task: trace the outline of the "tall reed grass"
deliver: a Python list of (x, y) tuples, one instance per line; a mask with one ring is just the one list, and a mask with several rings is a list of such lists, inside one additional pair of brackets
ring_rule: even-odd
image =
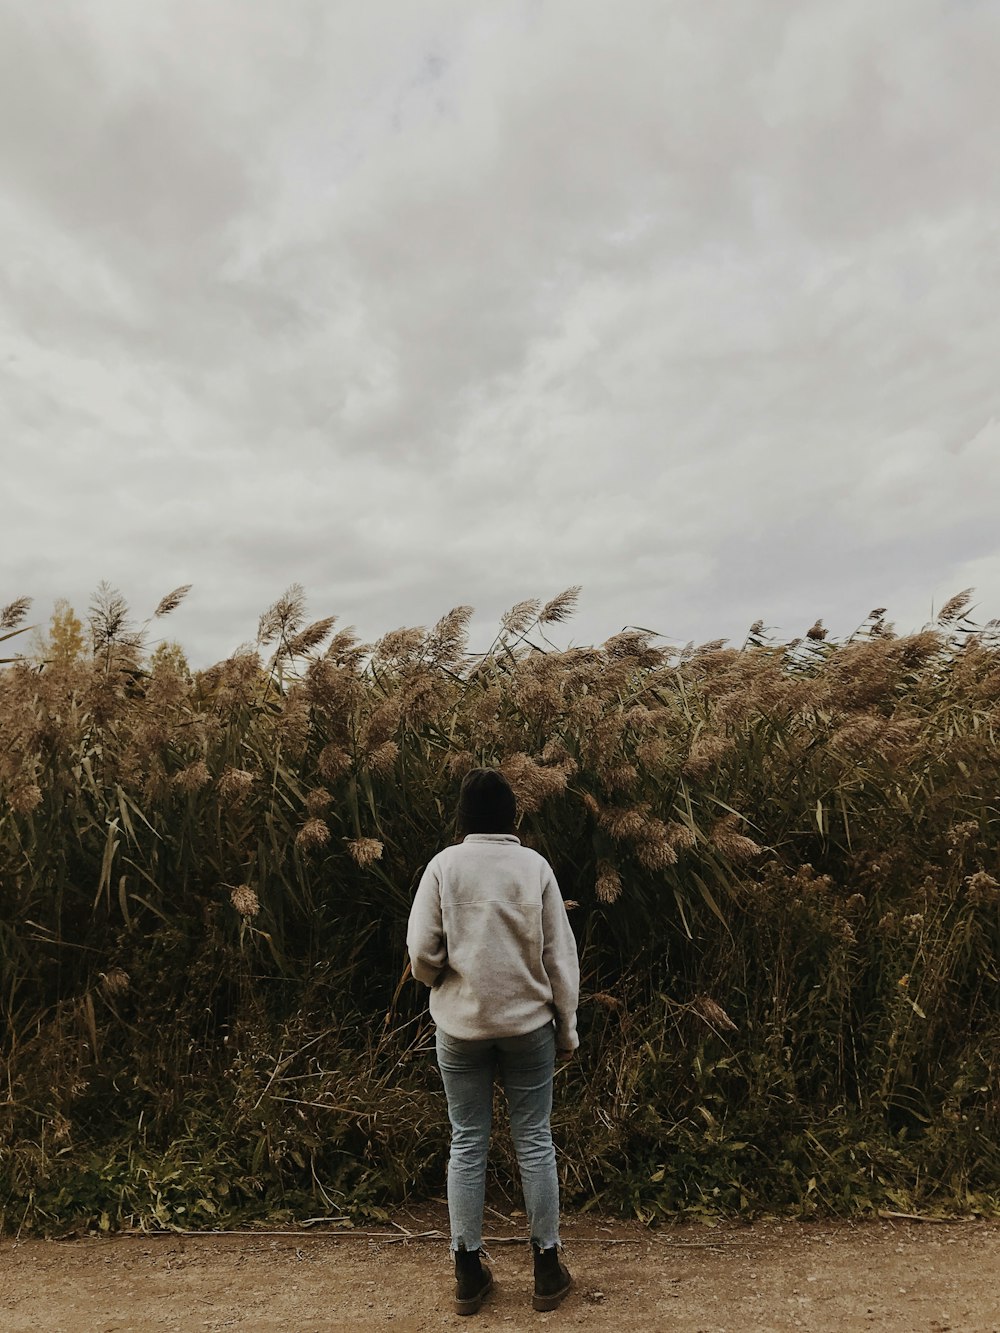
[[(550, 858), (569, 904), (584, 966), (581, 1057), (560, 1073), (555, 1124), (566, 1202), (653, 1218), (724, 1211), (995, 1210), (1000, 1196), (1000, 858), (1000, 645), (996, 624), (974, 626), (962, 593), (922, 632), (898, 636), (877, 610), (844, 642), (831, 642), (819, 622), (800, 640), (778, 643), (756, 624), (740, 648), (719, 642), (670, 651), (646, 631), (623, 631), (599, 646), (557, 650), (547, 633), (572, 613), (577, 591), (511, 608), (486, 653), (468, 652), (469, 608), (456, 608), (431, 629), (399, 629), (368, 646), (327, 618), (308, 623), (297, 586), (261, 616), (256, 641), (206, 671), (192, 672), (176, 644), (145, 648), (151, 623), (172, 612), (188, 590), (175, 589), (138, 628), (119, 593), (102, 586), (84, 625), (62, 604), (42, 641), (19, 657), (27, 600), (0, 611), (0, 758), (0, 1003), (4, 1027), (0, 1123), (0, 1227), (61, 1234), (79, 1227), (216, 1225), (239, 1218), (369, 1217), (402, 1198), (441, 1193), (448, 1132), (422, 991), (406, 978), (405, 921), (422, 864), (451, 836), (460, 777), (474, 764), (500, 764), (519, 795), (522, 837)], [(503, 1137), (492, 1189), (516, 1200), (514, 1157)]]

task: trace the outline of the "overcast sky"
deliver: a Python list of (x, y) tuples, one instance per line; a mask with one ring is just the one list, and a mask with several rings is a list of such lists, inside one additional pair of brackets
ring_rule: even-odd
[(253, 638), (259, 613), (294, 580), (304, 584), (314, 615), (336, 614), (368, 638), (472, 603), (480, 639), (511, 602), (583, 584), (580, 610), (564, 637), (590, 643), (637, 623), (680, 641), (742, 635), (758, 616), (790, 638), (820, 617), (841, 633), (884, 605), (900, 631), (921, 626), (950, 594), (974, 584), (984, 619), (1000, 615), (1000, 0), (441, 0), (0, 0), (0, 603), (29, 594), (41, 620), (61, 595), (83, 612), (101, 578), (121, 588), (141, 619), (177, 583), (195, 588), (164, 628), (202, 665)]

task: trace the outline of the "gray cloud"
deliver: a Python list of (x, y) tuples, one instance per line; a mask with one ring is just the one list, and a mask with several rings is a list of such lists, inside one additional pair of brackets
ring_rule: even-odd
[(181, 581), (197, 585), (171, 627), (203, 661), (252, 635), (258, 612), (292, 580), (305, 582), (317, 612), (336, 612), (371, 638), (396, 624), (428, 622), (459, 601), (478, 606), (477, 627), (520, 597), (585, 585), (575, 639), (602, 638), (627, 623), (650, 624), (682, 639), (741, 635), (757, 615), (799, 633), (817, 615), (846, 630), (881, 603), (906, 627), (923, 622), (933, 601), (975, 581), (989, 615), (1000, 611), (1000, 557), (992, 508), (1000, 481), (998, 167), (994, 85), (1000, 35), (997, 7), (940, 0), (753, 5), (549, 0), (490, 9), (427, 0), (389, 10), (296, 0), (279, 7), (228, 0), (0, 4), (0, 431), (7, 482), (2, 554), (8, 594), (85, 601), (100, 577), (120, 583), (139, 608)]

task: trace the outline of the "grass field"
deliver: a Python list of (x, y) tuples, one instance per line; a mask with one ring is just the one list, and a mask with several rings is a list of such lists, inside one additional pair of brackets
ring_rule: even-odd
[[(1000, 1198), (1000, 758), (1000, 643), (996, 624), (973, 625), (962, 593), (922, 632), (898, 636), (877, 610), (844, 642), (831, 642), (819, 623), (801, 640), (778, 643), (756, 624), (743, 644), (664, 649), (651, 634), (630, 630), (598, 646), (557, 650), (547, 635), (572, 612), (576, 592), (511, 608), (487, 652), (468, 652), (468, 607), (449, 612), (432, 630), (400, 629), (367, 646), (326, 618), (308, 624), (298, 587), (262, 615), (256, 642), (207, 670), (192, 672), (176, 643), (146, 650), (150, 626), (180, 604), (185, 588), (166, 596), (147, 625), (136, 628), (120, 595), (102, 587), (84, 624), (63, 604), (38, 643), (24, 635), (25, 601), (0, 612), (0, 836), (0, 1002), (4, 1024), (0, 1151), (0, 1223), (9, 1232), (148, 1225), (194, 1227), (255, 1218), (377, 1218), (389, 1205), (438, 1193), (447, 1150), (446, 1113), (432, 1058), (424, 992), (407, 979), (403, 938), (412, 892), (425, 860), (451, 838), (460, 777), (474, 764), (499, 764), (519, 796), (522, 838), (550, 858), (569, 906), (583, 964), (580, 1058), (558, 1074), (555, 1125), (566, 1202), (646, 1218), (769, 1211), (852, 1214), (878, 1209), (996, 1212)], [(494, 1185), (505, 1190), (516, 1177), (510, 1143), (499, 1134)]]

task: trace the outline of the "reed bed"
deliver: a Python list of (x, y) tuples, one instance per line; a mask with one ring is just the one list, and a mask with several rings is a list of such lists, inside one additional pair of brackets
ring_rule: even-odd
[[(84, 1228), (220, 1226), (255, 1219), (368, 1219), (406, 1198), (441, 1194), (448, 1126), (422, 991), (406, 975), (404, 927), (421, 866), (451, 836), (460, 777), (474, 764), (500, 764), (519, 796), (522, 838), (550, 858), (569, 906), (582, 957), (581, 1054), (558, 1075), (555, 1125), (566, 1204), (657, 1219), (729, 1212), (996, 1211), (1000, 1202), (1000, 856), (1000, 644), (996, 624), (975, 625), (963, 592), (922, 632), (898, 636), (878, 609), (846, 641), (832, 642), (818, 621), (801, 640), (777, 642), (757, 623), (739, 648), (719, 642), (671, 650), (646, 631), (627, 630), (594, 647), (556, 649), (549, 629), (572, 614), (577, 590), (511, 608), (486, 652), (468, 651), (469, 607), (365, 645), (329, 617), (310, 622), (296, 586), (261, 616), (256, 639), (210, 669), (192, 672), (177, 644), (145, 645), (188, 589), (171, 592), (140, 627), (117, 592), (102, 586), (84, 623), (62, 604), (41, 640), (25, 649), (26, 598), (0, 611), (0, 923), (3, 1060), (0, 1102), (0, 1229), (62, 1234)], [(513, 1152), (502, 1131), (491, 1186), (498, 1205), (518, 1206)]]

